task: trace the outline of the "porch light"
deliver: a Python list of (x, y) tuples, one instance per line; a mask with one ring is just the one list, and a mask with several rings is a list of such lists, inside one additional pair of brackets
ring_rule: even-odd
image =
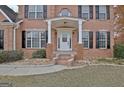
[(67, 24), (67, 22), (64, 22), (64, 24)]

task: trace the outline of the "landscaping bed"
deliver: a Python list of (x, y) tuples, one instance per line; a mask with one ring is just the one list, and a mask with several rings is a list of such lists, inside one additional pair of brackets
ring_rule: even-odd
[(96, 64), (111, 64), (124, 65), (124, 59), (111, 58), (100, 58), (96, 60), (93, 62)]
[(33, 59), (28, 59), (20, 60), (12, 62), (5, 62), (1, 64), (4, 64), (17, 65), (43, 65), (52, 64), (53, 62), (48, 59), (44, 59), (36, 58), (31, 58)]

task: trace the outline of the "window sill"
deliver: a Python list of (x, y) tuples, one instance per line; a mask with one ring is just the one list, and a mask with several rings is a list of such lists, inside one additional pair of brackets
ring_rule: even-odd
[(83, 48), (83, 49), (87, 50), (91, 48)]
[(28, 20), (37, 20), (42, 21), (40, 20), (45, 20), (45, 18), (34, 19), (26, 18)]
[(111, 19), (97, 19), (95, 20), (102, 21), (109, 21)]
[(95, 48), (97, 49), (104, 50), (108, 50), (108, 48)]
[(47, 49), (45, 48), (24, 48), (22, 49), (33, 50), (43, 49)]

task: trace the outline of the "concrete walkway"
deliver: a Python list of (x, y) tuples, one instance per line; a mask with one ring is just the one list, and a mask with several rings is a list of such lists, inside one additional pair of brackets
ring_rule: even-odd
[(67, 68), (66, 66), (60, 65), (54, 65), (50, 64), (52, 65), (0, 65), (0, 75), (5, 76), (17, 76), (30, 75), (34, 75), (43, 74), (56, 72), (61, 71)]

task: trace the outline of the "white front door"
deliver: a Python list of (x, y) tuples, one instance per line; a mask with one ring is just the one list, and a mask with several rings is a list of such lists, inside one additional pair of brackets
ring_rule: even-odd
[(58, 31), (58, 50), (67, 51), (72, 49), (72, 44), (71, 31)]

